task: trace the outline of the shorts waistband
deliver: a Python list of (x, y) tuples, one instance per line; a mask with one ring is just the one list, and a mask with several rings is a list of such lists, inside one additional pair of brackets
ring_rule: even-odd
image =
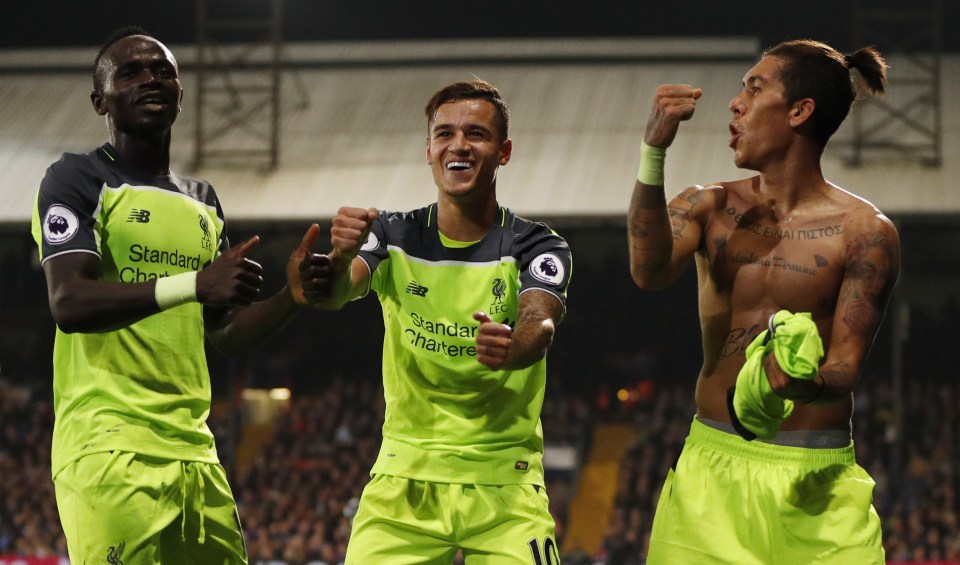
[[(808, 430), (780, 431), (777, 436), (769, 440), (757, 439), (752, 441), (763, 443), (790, 447), (809, 448), (830, 449), (847, 447), (851, 442), (850, 431), (837, 429), (829, 429), (827, 430)], [(726, 433), (739, 435), (734, 427), (727, 423), (699, 417), (697, 419), (704, 425)]]
[[(838, 430), (791, 432), (781, 432), (776, 439), (780, 439), (780, 435), (787, 434), (786, 441), (806, 443), (813, 442), (813, 446), (762, 442), (757, 440), (747, 441), (733, 431), (732, 425), (727, 432), (724, 423), (711, 420), (702, 420), (695, 416), (687, 440), (692, 445), (699, 445), (738, 456), (763, 461), (778, 461), (816, 467), (840, 464), (845, 465), (855, 464), (855, 455), (853, 443), (846, 431)], [(825, 443), (836, 441), (839, 436), (833, 432), (842, 432), (846, 437), (846, 443), (841, 447), (820, 447), (816, 442), (818, 438), (823, 438)]]

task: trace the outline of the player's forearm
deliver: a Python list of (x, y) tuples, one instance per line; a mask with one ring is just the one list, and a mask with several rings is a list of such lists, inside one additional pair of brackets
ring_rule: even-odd
[(289, 290), (286, 286), (274, 296), (266, 300), (255, 302), (249, 306), (232, 308), (220, 311), (221, 315), (207, 316), (207, 336), (218, 350), (226, 354), (235, 354), (244, 352), (261, 345), (274, 336), (292, 320), (300, 310), (292, 298)]
[[(323, 310), (338, 310), (351, 301), (361, 296), (365, 290), (369, 276), (364, 263), (360, 260), (351, 259), (344, 265), (334, 267), (334, 275), (328, 287), (319, 295), (315, 294), (310, 302), (315, 308)], [(335, 252), (330, 255), (336, 260)]]
[(311, 303), (314, 307), (321, 310), (339, 310), (355, 297), (354, 287), (354, 283), (349, 275), (338, 275), (334, 280), (330, 287), (329, 294), (325, 297)]
[(128, 326), (160, 311), (154, 296), (154, 282), (136, 283), (118, 283), (81, 279), (58, 285), (51, 292), (49, 297), (51, 314), (60, 330), (66, 333), (100, 333), (112, 331)]
[(809, 385), (810, 391), (798, 400), (803, 403), (821, 406), (831, 405), (849, 398), (855, 387), (858, 379), (858, 371), (848, 363), (843, 361), (829, 361), (819, 368), (818, 377)]
[(552, 342), (555, 331), (555, 326), (553, 320), (549, 318), (536, 318), (525, 321), (521, 320), (513, 332), (509, 351), (502, 367), (503, 370), (511, 370), (522, 369), (530, 366), (544, 358)]
[(669, 282), (670, 265), (673, 241), (671, 224), (663, 187), (646, 185), (638, 180), (635, 186), (628, 213), (628, 237), (631, 275), (636, 284), (642, 288), (660, 288)]
[(160, 311), (155, 298), (156, 281), (124, 283), (100, 280), (99, 258), (89, 253), (66, 253), (46, 261), (43, 266), (48, 288), (49, 305), (52, 316), (61, 331), (68, 333), (98, 333), (112, 331), (129, 325)]

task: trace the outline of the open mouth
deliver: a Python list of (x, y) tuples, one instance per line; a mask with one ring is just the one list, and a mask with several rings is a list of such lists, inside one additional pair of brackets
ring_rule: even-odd
[(139, 106), (166, 107), (170, 104), (167, 98), (159, 94), (148, 94), (140, 97), (135, 100), (135, 104)]
[(733, 148), (735, 146), (739, 138), (740, 134), (738, 130), (731, 124), (729, 127), (729, 131), (731, 135), (731, 140), (730, 138), (729, 145)]
[(456, 172), (469, 170), (474, 167), (473, 163), (465, 161), (452, 161), (446, 164), (446, 169), (450, 171), (454, 171)]

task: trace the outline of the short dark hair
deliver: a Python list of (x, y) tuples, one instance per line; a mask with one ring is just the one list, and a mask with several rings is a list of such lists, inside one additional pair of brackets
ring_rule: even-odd
[(885, 91), (887, 65), (878, 51), (872, 46), (859, 49), (851, 55), (844, 55), (828, 45), (811, 39), (800, 39), (782, 42), (764, 52), (764, 56), (775, 56), (783, 61), (779, 74), (789, 104), (805, 98), (812, 98), (816, 105), (811, 121), (813, 139), (823, 147), (836, 131), (848, 114), (852, 104), (857, 98), (858, 88), (851, 76), (850, 69), (858, 70), (867, 88), (877, 96)]
[(103, 57), (114, 44), (123, 39), (131, 36), (140, 35), (156, 39), (153, 35), (140, 26), (132, 25), (126, 25), (116, 30), (104, 41), (97, 54), (94, 62), (93, 73), (93, 84), (94, 90), (101, 93), (105, 84), (106, 79), (101, 69), (101, 61)]
[(425, 113), (428, 120), (428, 128), (430, 127), (440, 106), (449, 102), (464, 100), (480, 99), (489, 101), (494, 107), (496, 111), (501, 131), (501, 141), (508, 138), (509, 128), (509, 109), (500, 92), (494, 85), (480, 79), (453, 83), (437, 91), (432, 97), (425, 107)]

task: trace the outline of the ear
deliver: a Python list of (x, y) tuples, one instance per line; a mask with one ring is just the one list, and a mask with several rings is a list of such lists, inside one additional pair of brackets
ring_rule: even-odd
[(512, 154), (512, 139), (507, 139), (500, 145), (500, 156), (499, 165), (506, 165), (509, 161)]
[(90, 99), (96, 113), (101, 116), (106, 115), (107, 111), (104, 105), (103, 98), (101, 94), (97, 90), (93, 90), (90, 94)]
[(426, 162), (428, 165), (431, 164), (432, 159), (431, 150), (431, 146), (429, 137), (426, 138)]
[(789, 118), (789, 122), (790, 126), (795, 128), (800, 126), (810, 119), (815, 109), (815, 101), (810, 98), (805, 98), (794, 103), (790, 111)]
[(178, 115), (182, 110), (182, 102), (184, 94), (184, 92), (182, 88), (181, 88), (179, 97), (178, 102), (178, 106), (177, 111)]

